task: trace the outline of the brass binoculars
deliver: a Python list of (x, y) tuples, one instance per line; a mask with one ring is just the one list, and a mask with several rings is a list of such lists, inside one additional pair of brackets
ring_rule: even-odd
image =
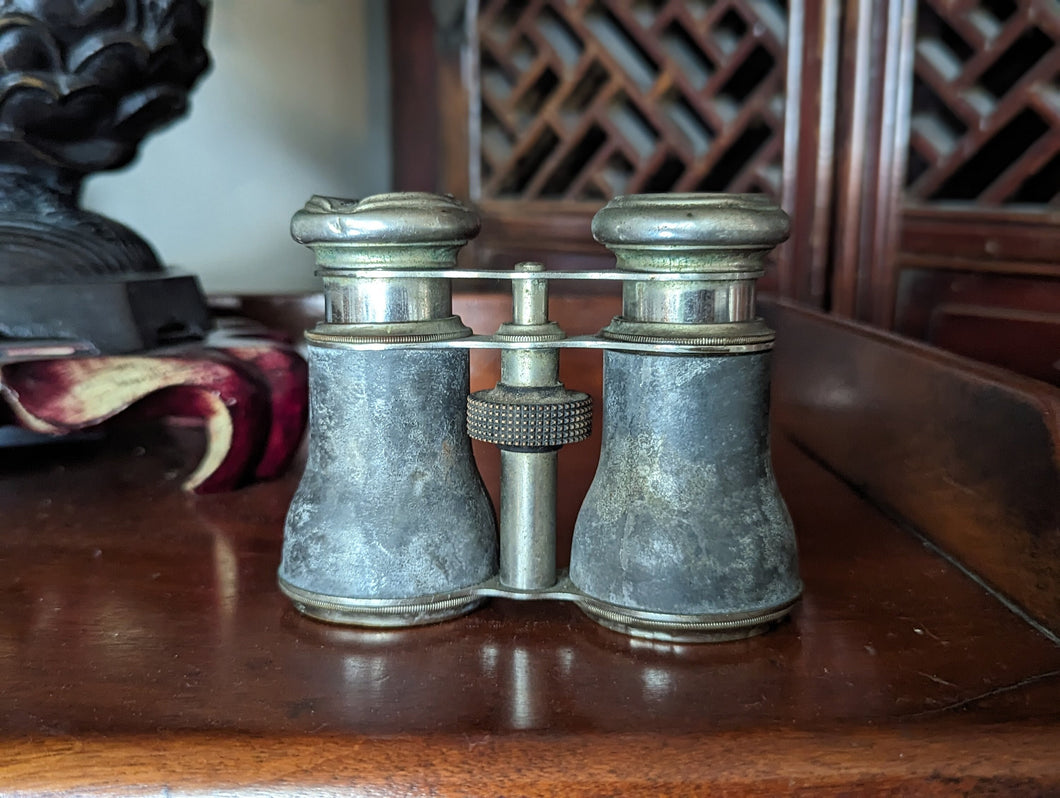
[[(629, 635), (680, 642), (734, 639), (762, 632), (787, 614), (801, 592), (793, 526), (772, 474), (768, 431), (769, 363), (774, 334), (755, 314), (755, 286), (769, 252), (788, 236), (788, 216), (761, 195), (686, 194), (625, 196), (610, 201), (593, 219), (593, 236), (617, 256), (614, 271), (548, 272), (539, 264), (520, 264), (510, 271), (457, 269), (456, 252), (479, 231), (477, 214), (449, 196), (395, 192), (357, 201), (314, 197), (292, 219), (293, 238), (314, 250), (325, 293), (325, 320), (306, 333), (310, 372), (310, 433), (307, 467), (286, 519), (280, 586), (302, 613), (325, 621), (377, 627), (402, 627), (437, 622), (469, 612), (491, 597), (571, 600), (598, 623)], [(599, 465), (574, 527), (569, 572), (557, 570), (555, 512), (557, 450), (590, 433), (591, 398), (559, 383), (559, 357), (563, 348), (603, 349), (603, 432)], [(558, 279), (621, 281), (622, 313), (596, 335), (568, 337), (548, 316), (548, 282)], [(512, 282), (513, 318), (492, 335), (476, 335), (452, 313), (453, 281), (486, 278)], [(501, 449), (500, 507), (496, 515), (473, 459), (470, 438), (491, 442)], [(500, 349), (501, 377), (495, 388), (468, 395), (470, 348)]]

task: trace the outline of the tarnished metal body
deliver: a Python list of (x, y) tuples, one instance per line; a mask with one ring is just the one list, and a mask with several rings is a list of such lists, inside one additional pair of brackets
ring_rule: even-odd
[[(510, 272), (456, 270), (454, 253), (478, 228), (474, 214), (448, 197), (394, 193), (359, 202), (314, 198), (291, 224), (295, 238), (314, 248), (325, 285), (326, 320), (306, 335), (310, 350), (310, 456), (287, 519), (280, 584), (301, 612), (326, 620), (367, 625), (413, 625), (461, 615), (489, 596), (574, 601), (597, 622), (631, 635), (691, 642), (737, 638), (760, 632), (787, 613), (800, 592), (793, 528), (770, 467), (768, 428), (769, 354), (774, 334), (754, 314), (754, 286), (768, 252), (787, 235), (787, 216), (758, 196), (676, 195), (622, 197), (611, 202), (594, 219), (594, 236), (617, 253), (617, 272), (549, 273), (539, 264), (520, 264)], [(604, 349), (604, 431), (600, 465), (575, 526), (569, 577), (555, 567), (556, 452), (589, 434), (590, 399), (558, 382), (560, 350), (573, 347)], [(547, 317), (549, 279), (609, 279), (623, 282), (623, 311), (599, 335), (569, 338)], [(514, 317), (492, 336), (474, 335), (451, 312), (451, 281), (462, 277), (512, 280)], [(499, 543), (490, 505), (472, 458), (468, 435), (502, 449)], [(468, 348), (501, 349), (501, 380), (495, 388), (468, 396)]]
[[(309, 351), (311, 408), (310, 449), (305, 473), (288, 514), (280, 578), (290, 592), (297, 591), (310, 614), (333, 618), (340, 611), (356, 621), (357, 599), (406, 599), (429, 596), (476, 584), (496, 574), (497, 558), (493, 509), (475, 468), (464, 421), (468, 379), (468, 353), (463, 351), (350, 351), (311, 344)], [(408, 623), (411, 618), (436, 619), (431, 608), (385, 614), (364, 606), (360, 621)]]
[[(693, 356), (606, 352), (604, 356), (604, 425), (600, 463), (575, 527), (570, 572), (571, 581), (586, 594), (616, 606), (663, 613), (713, 616), (714, 621), (772, 615), (790, 605), (800, 593), (793, 529), (770, 466), (768, 431), (769, 354)], [(621, 627), (622, 621), (597, 614), (602, 620)], [(743, 636), (755, 626), (739, 626)]]

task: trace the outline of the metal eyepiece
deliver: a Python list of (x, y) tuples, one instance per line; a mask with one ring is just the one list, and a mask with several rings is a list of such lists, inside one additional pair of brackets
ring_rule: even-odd
[[(694, 274), (702, 278), (694, 281), (627, 282), (623, 288), (623, 313), (603, 333), (618, 340), (657, 342), (710, 338), (718, 345), (745, 343), (768, 344), (773, 340), (770, 332), (755, 316), (755, 280), (764, 273), (765, 261), (771, 250), (788, 237), (789, 219), (772, 201), (761, 195), (675, 194), (671, 195), (635, 195), (616, 198), (595, 215), (591, 229), (595, 238), (614, 252), (619, 270)], [(727, 325), (706, 332), (701, 325)]]

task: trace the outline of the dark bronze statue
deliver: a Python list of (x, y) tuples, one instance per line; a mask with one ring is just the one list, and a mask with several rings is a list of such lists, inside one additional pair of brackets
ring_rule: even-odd
[(203, 0), (0, 0), (0, 336), (23, 338), (65, 338), (87, 340), (104, 352), (136, 351), (179, 340), (201, 338), (210, 322), (196, 279), (164, 270), (150, 245), (126, 226), (78, 206), (83, 179), (93, 172), (120, 168), (133, 161), (142, 138), (185, 113), (188, 93), (210, 64), (203, 42), (208, 6)]

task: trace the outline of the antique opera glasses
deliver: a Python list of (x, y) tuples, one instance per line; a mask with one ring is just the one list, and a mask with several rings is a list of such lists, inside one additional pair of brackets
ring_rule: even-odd
[[(315, 197), (292, 220), (293, 237), (314, 250), (325, 287), (326, 320), (307, 334), (310, 369), (310, 445), (307, 467), (287, 517), (279, 584), (301, 612), (323, 620), (369, 626), (413, 626), (459, 616), (492, 596), (573, 601), (596, 622), (631, 635), (683, 642), (734, 639), (759, 633), (787, 614), (801, 591), (793, 528), (771, 470), (768, 433), (769, 358), (774, 334), (755, 314), (754, 285), (769, 251), (787, 237), (788, 217), (768, 199), (757, 195), (648, 195), (617, 197), (593, 219), (593, 235), (617, 255), (617, 271), (549, 273), (538, 264), (520, 264), (513, 272), (456, 270), (455, 253), (479, 230), (476, 214), (451, 198), (427, 194), (386, 194), (358, 202)], [(557, 380), (561, 348), (603, 349), (603, 439), (599, 466), (575, 525), (569, 574), (557, 572), (555, 553), (556, 457), (561, 446), (589, 436), (592, 400)], [(596, 336), (568, 337), (547, 317), (549, 279), (620, 280), (623, 286), (622, 314)], [(474, 335), (451, 311), (452, 280), (464, 278), (508, 279), (513, 285), (513, 318), (492, 336)], [(499, 542), (491, 503), (473, 461), (469, 436), (499, 445), (502, 457)], [(501, 349), (501, 379), (495, 388), (467, 396), (469, 348)]]

